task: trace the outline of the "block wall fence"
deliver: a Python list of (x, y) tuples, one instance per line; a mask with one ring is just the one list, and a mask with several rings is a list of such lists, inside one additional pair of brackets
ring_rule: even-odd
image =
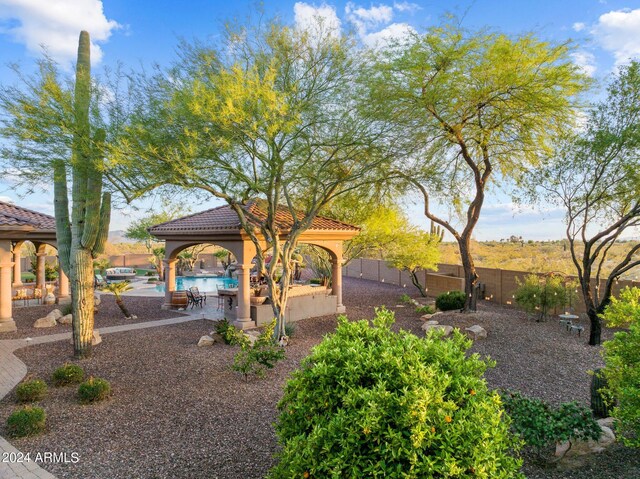
[[(418, 289), (413, 286), (409, 273), (393, 268), (389, 268), (384, 260), (366, 259), (358, 259), (352, 261), (343, 268), (343, 276), (366, 279), (406, 287), (409, 295), (418, 293)], [(484, 284), (484, 296), (485, 300), (507, 305), (514, 304), (513, 295), (517, 287), (516, 277), (521, 280), (530, 273), (523, 271), (506, 270), (478, 267), (477, 271), (480, 283)], [(453, 290), (464, 290), (463, 269), (461, 265), (439, 264), (437, 272), (420, 271), (419, 275), (420, 281), (426, 284), (428, 296), (436, 296), (443, 292)], [(617, 295), (625, 286), (640, 287), (640, 281), (621, 280), (613, 287), (613, 294)], [(579, 293), (576, 303), (571, 305), (575, 312), (585, 312), (584, 304)], [(568, 276), (572, 281), (577, 279), (573, 276)], [(603, 280), (600, 287), (604, 287), (605, 282)], [(538, 273), (541, 277), (544, 273)]]

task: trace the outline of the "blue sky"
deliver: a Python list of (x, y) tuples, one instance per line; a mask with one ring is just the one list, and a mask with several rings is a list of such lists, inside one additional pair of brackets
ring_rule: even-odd
[[(421, 30), (436, 23), (447, 11), (458, 15), (468, 27), (487, 27), (513, 34), (532, 32), (551, 41), (575, 40), (579, 45), (573, 60), (595, 78), (602, 81), (619, 65), (640, 56), (640, 0), (518, 0), (434, 1), (330, 2), (300, 2), (281, 0), (263, 3), (267, 15), (277, 15), (286, 22), (304, 23), (305, 19), (321, 14), (344, 30), (353, 30), (364, 44), (375, 45), (387, 38), (404, 34), (409, 29)], [(160, 0), (0, 0), (0, 83), (11, 83), (15, 81), (6, 63), (19, 62), (27, 70), (41, 53), (41, 45), (45, 45), (52, 56), (68, 68), (74, 60), (79, 30), (85, 29), (90, 32), (94, 43), (92, 54), (97, 68), (121, 62), (130, 67), (155, 63), (167, 64), (174, 58), (178, 39), (208, 39), (218, 35), (225, 21), (236, 19), (241, 21), (257, 8), (256, 2), (199, 0), (184, 2)], [(494, 191), (487, 199), (476, 234), (479, 240), (504, 238), (512, 234), (521, 235), (527, 239), (555, 239), (563, 236), (562, 212), (551, 208), (543, 212), (517, 208), (506, 194)], [(22, 199), (11, 184), (0, 181), (0, 197), (9, 198), (27, 207), (53, 214), (52, 194), (46, 191)], [(123, 210), (114, 215), (111, 229), (121, 229), (151, 206), (146, 202)], [(415, 223), (424, 224), (420, 202), (406, 207)], [(191, 208), (195, 211), (216, 205), (208, 202)]]

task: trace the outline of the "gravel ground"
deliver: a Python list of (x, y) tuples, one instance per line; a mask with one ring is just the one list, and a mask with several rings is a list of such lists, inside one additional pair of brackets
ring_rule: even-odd
[[(177, 317), (184, 315), (175, 311), (160, 309), (165, 299), (160, 297), (122, 297), (131, 314), (137, 315), (137, 320), (127, 320), (116, 303), (113, 295), (103, 294), (101, 298), (101, 303), (95, 316), (95, 328), (119, 325)], [(0, 340), (41, 336), (71, 331), (71, 325), (59, 325), (49, 328), (34, 328), (33, 325), (37, 319), (41, 318), (54, 309), (60, 309), (64, 311), (65, 306), (52, 305), (44, 306), (17, 307), (13, 309), (13, 317), (18, 331), (10, 333), (0, 333)]]
[[(300, 321), (287, 352), (287, 359), (270, 371), (267, 379), (244, 381), (229, 369), (236, 348), (217, 344), (210, 348), (197, 348), (195, 344), (200, 336), (212, 330), (212, 323), (205, 320), (158, 328), (107, 335), (90, 360), (80, 362), (88, 374), (107, 378), (112, 384), (113, 398), (100, 405), (82, 406), (75, 403), (75, 388), (50, 389), (49, 397), (41, 402), (48, 415), (48, 432), (38, 437), (12, 441), (22, 452), (78, 452), (80, 463), (44, 465), (46, 469), (62, 478), (209, 478), (230, 479), (263, 477), (273, 463), (276, 442), (272, 424), (276, 418), (276, 406), (286, 379), (312, 347), (336, 327), (335, 316)], [(556, 402), (572, 400), (588, 403), (588, 370), (600, 365), (599, 348), (586, 346), (586, 337), (578, 338), (563, 331), (555, 321), (536, 323), (517, 310), (484, 303), (474, 316), (451, 313), (439, 315), (440, 323), (458, 326), (480, 324), (488, 330), (489, 338), (474, 345), (472, 351), (491, 355), (499, 364), (486, 375), (490, 386), (512, 388)], [(350, 319), (371, 318), (374, 305), (385, 304), (396, 311), (397, 327), (420, 333), (421, 322), (412, 307), (395, 308), (403, 288), (361, 280), (344, 278), (345, 302)], [(640, 459), (634, 451), (618, 446), (597, 457), (598, 471), (590, 466), (571, 472), (544, 469), (529, 461), (523, 469), (530, 479), (571, 479), (586, 478), (628, 479), (640, 477)], [(69, 345), (65, 341), (18, 350), (17, 355), (28, 364), (31, 375), (48, 379), (55, 368), (70, 359)], [(0, 413), (5, 419), (15, 405), (13, 393), (0, 402)], [(141, 304), (148, 299), (136, 298), (135, 309)], [(153, 318), (161, 317), (157, 308)], [(134, 297), (129, 302), (134, 310)]]

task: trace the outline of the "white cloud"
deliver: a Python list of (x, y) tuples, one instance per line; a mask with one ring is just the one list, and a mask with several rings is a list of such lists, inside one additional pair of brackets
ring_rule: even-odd
[(96, 42), (106, 42), (113, 30), (121, 27), (118, 23), (105, 17), (102, 0), (0, 0), (0, 32), (11, 36), (16, 42), (23, 43), (31, 53), (39, 54), (43, 45), (47, 48), (48, 53), (56, 60), (63, 64), (68, 64), (76, 59), (78, 38), (81, 29), (89, 32), (92, 40), (91, 51), (93, 64), (100, 62), (103, 53)]
[(591, 30), (596, 42), (604, 49), (612, 52), (616, 60), (616, 64), (623, 64), (627, 62), (631, 59), (640, 56), (640, 37), (638, 33), (640, 30), (640, 9), (632, 10), (628, 9), (611, 11), (600, 16), (597, 23)]
[(371, 48), (380, 48), (391, 44), (396, 41), (401, 43), (402, 41), (407, 39), (412, 35), (416, 33), (415, 29), (406, 23), (394, 23), (379, 31), (365, 34), (361, 37), (364, 44)]
[(303, 2), (297, 2), (294, 6), (294, 18), (296, 27), (300, 30), (310, 30), (315, 31), (319, 28), (325, 31), (333, 32), (338, 35), (341, 30), (341, 22), (337, 15), (335, 8), (327, 4), (323, 4), (317, 7)]
[(353, 24), (358, 32), (361, 36), (365, 35), (368, 30), (389, 23), (393, 17), (393, 7), (386, 5), (372, 6), (366, 10), (366, 8), (357, 6), (351, 2), (348, 2), (345, 7), (346, 19)]
[(585, 29), (586, 27), (585, 23), (581, 22), (577, 22), (573, 24), (572, 27), (574, 31), (579, 32)]
[(407, 12), (412, 14), (416, 12), (422, 8), (419, 5), (405, 1), (401, 2), (395, 2), (393, 6), (395, 10), (399, 11), (400, 12)]
[(575, 52), (571, 55), (574, 63), (587, 75), (591, 77), (595, 74), (596, 68), (597, 70), (595, 56), (591, 53), (586, 51), (580, 50)]

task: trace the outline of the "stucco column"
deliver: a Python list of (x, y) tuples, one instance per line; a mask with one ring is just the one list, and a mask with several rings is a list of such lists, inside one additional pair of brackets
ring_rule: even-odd
[(23, 284), (21, 278), (21, 272), (22, 274), (21, 265), (21, 243), (16, 243), (13, 248), (13, 287), (21, 287)]
[(161, 309), (171, 309), (172, 300), (172, 293), (175, 289), (176, 269), (177, 259), (173, 258), (175, 259), (163, 260), (164, 265), (165, 279), (165, 301)]
[(46, 283), (45, 272), (45, 267), (46, 253), (42, 252), (43, 253), (36, 253), (37, 262), (36, 267), (36, 285), (35, 287), (41, 289), (43, 299), (46, 295), (46, 291), (45, 287)]
[(15, 323), (12, 317), (12, 275), (13, 269), (11, 240), (0, 240), (0, 332), (12, 332), (17, 330)]
[(332, 295), (337, 296), (337, 304), (336, 313), (344, 313), (346, 310), (345, 306), (342, 303), (342, 257), (332, 258)]
[(233, 324), (240, 329), (246, 329), (255, 326), (250, 317), (250, 270), (252, 266), (251, 264), (236, 264), (236, 271), (238, 279), (238, 285), (237, 302), (238, 302), (236, 319)]
[(56, 300), (57, 304), (65, 304), (69, 303), (71, 299), (69, 292), (69, 280), (59, 264), (58, 271), (58, 296)]

